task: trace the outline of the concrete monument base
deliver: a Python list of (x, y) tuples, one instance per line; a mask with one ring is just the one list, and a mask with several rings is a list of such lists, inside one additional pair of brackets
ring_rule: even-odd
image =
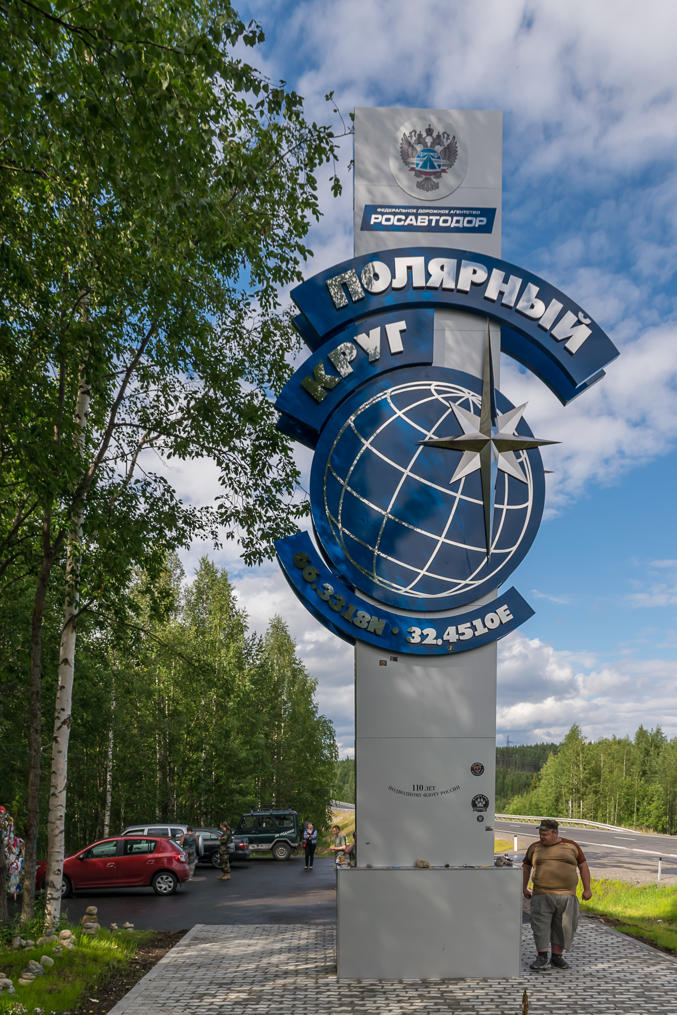
[(522, 873), (520, 868), (497, 868), (492, 866), (467, 868), (345, 868), (337, 870), (337, 957), (338, 979), (427, 979), (515, 977), (519, 975)]

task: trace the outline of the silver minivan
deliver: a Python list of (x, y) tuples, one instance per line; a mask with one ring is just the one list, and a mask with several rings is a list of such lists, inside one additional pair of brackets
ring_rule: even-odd
[[(221, 834), (219, 829), (192, 826), (197, 842), (197, 862), (211, 863), (213, 867), (218, 867), (218, 840)], [(151, 824), (128, 826), (120, 835), (148, 835), (169, 838), (178, 842), (183, 834), (187, 831), (188, 825), (173, 823), (169, 824), (155, 823)], [(250, 858), (248, 838), (240, 835), (234, 835), (229, 843), (228, 850), (230, 858), (245, 860)]]
[[(155, 824), (137, 825), (129, 826), (120, 834), (124, 836), (131, 835), (146, 835), (155, 836), (172, 839), (178, 843), (182, 836), (187, 830), (189, 826), (181, 824), (171, 823), (172, 824), (154, 823)], [(202, 837), (196, 833), (198, 859), (203, 851), (203, 846)]]

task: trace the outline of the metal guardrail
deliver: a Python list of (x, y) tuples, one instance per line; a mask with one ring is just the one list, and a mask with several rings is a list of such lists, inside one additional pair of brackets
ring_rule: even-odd
[[(580, 827), (598, 828), (605, 830), (624, 832), (634, 832), (638, 830), (622, 826), (617, 826), (585, 819), (568, 818), (545, 815), (523, 815), (496, 813), (494, 816), (496, 820), (502, 820), (538, 824), (545, 817), (554, 818), (559, 824)], [(354, 803), (331, 800), (331, 806), (338, 809), (351, 810), (355, 809)]]
[[(585, 819), (568, 818), (545, 815), (523, 815), (495, 813), (494, 818), (500, 820), (539, 824), (544, 817), (552, 817), (561, 825), (580, 827), (596, 828), (604, 830), (623, 832), (634, 832), (638, 830), (622, 826), (617, 826)], [(331, 805), (335, 809), (354, 810), (356, 804), (332, 800)]]
[(496, 813), (494, 816), (496, 820), (512, 821), (530, 823), (539, 823), (545, 817), (552, 817), (561, 825), (580, 827), (596, 828), (613, 831), (624, 832), (631, 832), (636, 831), (635, 829), (596, 822), (591, 820), (559, 817), (543, 815), (535, 816), (530, 816), (510, 814), (500, 814)]

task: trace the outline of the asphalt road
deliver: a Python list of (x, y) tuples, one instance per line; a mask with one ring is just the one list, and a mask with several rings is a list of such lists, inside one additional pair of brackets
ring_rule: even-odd
[[(217, 871), (209, 866), (198, 867), (194, 878), (180, 887), (176, 894), (168, 897), (155, 896), (151, 888), (93, 891), (64, 900), (63, 908), (69, 919), (78, 923), (88, 905), (97, 905), (101, 924), (132, 922), (138, 929), (175, 930), (188, 929), (197, 923), (216, 924), (300, 924), (334, 923), (336, 918), (335, 872), (332, 858), (316, 857), (314, 871), (305, 874), (302, 855), (284, 863), (261, 857), (246, 864), (233, 865), (231, 881), (217, 881)], [(656, 881), (658, 856), (662, 857), (662, 884), (677, 884), (677, 836), (661, 836), (628, 831), (616, 832), (599, 829), (586, 829), (561, 825), (561, 834), (576, 840), (585, 852), (594, 876), (649, 883)], [(538, 837), (536, 827), (522, 822), (495, 821), (496, 834), (512, 841), (514, 835), (518, 836), (517, 859), (521, 860), (527, 845)]]
[(72, 922), (78, 922), (88, 905), (97, 905), (100, 922), (104, 925), (129, 921), (138, 929), (174, 930), (187, 929), (198, 923), (209, 924), (301, 924), (334, 923), (336, 918), (336, 875), (332, 858), (316, 857), (313, 871), (305, 874), (303, 856), (283, 862), (260, 857), (247, 864), (233, 864), (231, 881), (224, 882), (217, 880), (218, 870), (204, 866), (198, 867), (192, 880), (182, 885), (175, 894), (168, 897), (155, 896), (151, 888), (96, 890), (64, 900), (62, 908)]
[[(560, 824), (560, 835), (578, 842), (586, 856), (593, 876), (645, 883), (656, 882), (659, 856), (661, 859), (661, 883), (677, 884), (677, 836), (660, 835), (623, 830), (617, 831), (569, 826)], [(522, 856), (528, 844), (538, 838), (537, 826), (519, 822), (495, 820), (496, 835), (512, 840), (514, 835), (518, 835), (518, 854)]]

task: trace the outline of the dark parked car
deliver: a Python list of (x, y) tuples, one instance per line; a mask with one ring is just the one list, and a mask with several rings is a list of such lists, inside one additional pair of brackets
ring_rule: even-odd
[[(220, 829), (212, 827), (194, 827), (194, 833), (200, 836), (202, 843), (202, 852), (198, 859), (198, 863), (210, 864), (215, 867), (219, 868), (219, 854), (218, 843), (221, 833)], [(229, 855), (231, 862), (235, 860), (248, 860), (250, 856), (250, 846), (247, 838), (240, 835), (233, 834), (233, 838), (229, 845)]]
[(251, 852), (271, 852), (275, 860), (287, 860), (300, 845), (301, 839), (297, 812), (290, 809), (261, 809), (251, 811), (242, 816), (236, 830), (239, 836), (247, 837)]
[[(74, 892), (97, 888), (151, 886), (157, 895), (169, 895), (175, 892), (179, 884), (187, 880), (190, 874), (184, 851), (171, 839), (147, 836), (130, 836), (104, 839), (90, 845), (65, 859), (63, 869), (62, 896), (67, 897)], [(37, 868), (36, 883), (40, 888), (44, 887), (46, 864), (44, 860)]]

